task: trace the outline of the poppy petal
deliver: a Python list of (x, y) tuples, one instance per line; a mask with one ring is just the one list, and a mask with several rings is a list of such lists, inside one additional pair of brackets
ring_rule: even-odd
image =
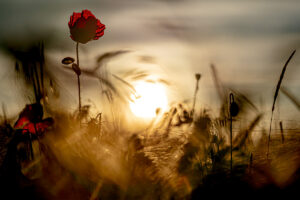
[(19, 118), (16, 123), (15, 122), (14, 128), (17, 129), (23, 128), (26, 124), (30, 123), (29, 119), (25, 116), (20, 118)]
[(44, 119), (42, 122), (34, 123), (36, 124), (32, 123), (29, 123), (23, 127), (23, 129), (22, 133), (25, 134), (27, 133), (36, 134), (36, 132), (41, 133), (45, 132), (47, 128), (48, 128), (53, 125), (54, 122), (52, 118), (48, 118)]
[(90, 11), (86, 9), (87, 10), (83, 10), (82, 12), (82, 16), (83, 18), (88, 19), (90, 17), (94, 18), (95, 20), (95, 16), (90, 12), (92, 11)]
[(98, 38), (104, 35), (104, 33), (105, 25), (101, 23), (99, 19), (95, 19), (97, 18), (92, 14), (92, 12), (86, 9), (87, 10), (84, 10), (80, 13), (73, 12), (73, 14), (70, 18), (70, 20), (68, 24), (69, 25), (71, 36), (70, 34), (71, 39), (77, 42), (83, 43), (84, 44), (93, 39), (95, 40), (100, 39)]

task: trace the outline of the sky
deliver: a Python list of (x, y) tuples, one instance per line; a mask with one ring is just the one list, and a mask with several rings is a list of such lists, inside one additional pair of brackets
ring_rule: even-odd
[[(75, 44), (69, 37), (69, 32), (67, 24), (70, 16), (74, 11), (79, 12), (84, 9), (88, 9), (107, 26), (104, 36), (81, 47), (81, 63), (85, 63), (86, 68), (92, 66), (94, 57), (107, 51), (126, 49), (133, 52), (110, 64), (111, 70), (115, 73), (137, 67), (146, 68), (171, 82), (170, 93), (179, 102), (193, 97), (194, 85), (194, 73), (201, 73), (202, 77), (200, 82), (199, 105), (211, 107), (216, 110), (219, 101), (213, 84), (210, 67), (212, 63), (216, 66), (221, 82), (226, 86), (248, 93), (256, 104), (263, 101), (263, 105), (269, 109), (273, 99), (273, 93), (284, 63), (294, 49), (298, 50), (300, 45), (300, 1), (294, 0), (206, 0), (84, 0), (0, 0), (0, 44), (4, 42), (13, 43), (23, 43), (41, 39), (45, 41), (47, 57), (53, 65), (53, 70), (61, 67), (60, 61), (65, 56), (74, 55)], [(13, 62), (0, 49), (0, 83), (0, 101), (5, 103), (9, 109), (14, 112), (23, 107), (24, 99), (16, 95), (19, 86), (13, 75)], [(283, 84), (287, 88), (300, 99), (300, 67), (300, 53), (298, 51), (288, 67)], [(295, 119), (299, 112), (294, 105), (282, 95), (280, 112), (283, 119)], [(72, 78), (58, 73), (58, 79), (62, 82), (69, 82), (65, 86), (69, 92), (70, 104), (76, 107), (76, 88), (72, 82)], [(155, 65), (145, 65), (136, 61), (136, 57), (141, 55), (152, 56), (155, 60)], [(91, 95), (92, 91), (86, 91), (85, 97)]]

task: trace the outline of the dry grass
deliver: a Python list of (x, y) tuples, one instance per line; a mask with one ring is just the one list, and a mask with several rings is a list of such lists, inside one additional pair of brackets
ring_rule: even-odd
[[(128, 128), (123, 117), (109, 113), (100, 113), (95, 117), (90, 116), (88, 105), (83, 105), (76, 111), (60, 111), (51, 106), (51, 101), (46, 98), (53, 86), (45, 84), (53, 75), (47, 70), (29, 74), (30, 85), (36, 97), (35, 101), (42, 100), (45, 113), (53, 117), (55, 124), (41, 136), (34, 138), (32, 142), (34, 157), (32, 161), (28, 156), (28, 139), (18, 130), (14, 130), (5, 116), (0, 130), (1, 164), (0, 176), (1, 180), (0, 189), (5, 188), (5, 192), (14, 197), (27, 197), (33, 199), (187, 199), (197, 199), (208, 193), (212, 198), (216, 194), (225, 196), (229, 192), (241, 191), (251, 195), (251, 191), (269, 192), (268, 187), (277, 191), (292, 190), (295, 185), (299, 184), (300, 155), (299, 142), (300, 144), (299, 132), (288, 132), (283, 129), (281, 134), (274, 134), (274, 139), (270, 146), (269, 159), (265, 158), (266, 149), (269, 139), (264, 130), (260, 131), (261, 137), (256, 145), (253, 139), (252, 134), (256, 129), (263, 115), (247, 96), (234, 91), (235, 99), (241, 110), (238, 116), (233, 119), (234, 125), (242, 116), (250, 120), (247, 124), (236, 131), (232, 140), (232, 170), (230, 174), (230, 152), (228, 103), (227, 92), (218, 78), (216, 68), (212, 66), (213, 76), (222, 104), (220, 111), (220, 117), (213, 117), (206, 109), (195, 111), (196, 96), (199, 86), (200, 75), (196, 75), (196, 83), (193, 107), (180, 103), (176, 104), (165, 113), (160, 113), (146, 128), (133, 130)], [(99, 66), (94, 70), (81, 73), (98, 79), (107, 86), (106, 91), (109, 102), (107, 107), (114, 112), (122, 112), (114, 109), (116, 104), (127, 100), (134, 88), (126, 78), (134, 79), (144, 79), (149, 73), (140, 71), (130, 71), (122, 77), (98, 73)], [(103, 63), (114, 57), (128, 51), (113, 51), (99, 56), (97, 62), (102, 67)], [(280, 77), (274, 97), (272, 113), (286, 67), (294, 52), (287, 62)], [(256, 116), (252, 119), (246, 114), (249, 109), (255, 110)], [(22, 68), (26, 68), (30, 60), (22, 60)], [(121, 95), (124, 87), (129, 94)]]

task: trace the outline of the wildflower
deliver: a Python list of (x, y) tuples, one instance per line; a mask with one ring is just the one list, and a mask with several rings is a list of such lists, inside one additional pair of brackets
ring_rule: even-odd
[(15, 129), (21, 129), (23, 134), (29, 133), (34, 134), (41, 134), (45, 132), (47, 128), (53, 125), (53, 119), (51, 118), (42, 119), (43, 115), (43, 109), (41, 105), (36, 103), (34, 104), (26, 105), (26, 106), (20, 114), (18, 119), (14, 126)]
[(84, 10), (80, 13), (73, 12), (73, 14), (70, 18), (70, 20), (68, 24), (70, 31), (70, 36), (74, 41), (85, 44), (91, 40), (96, 40), (103, 36), (104, 34), (105, 25), (101, 23), (99, 19), (98, 19), (88, 10)]

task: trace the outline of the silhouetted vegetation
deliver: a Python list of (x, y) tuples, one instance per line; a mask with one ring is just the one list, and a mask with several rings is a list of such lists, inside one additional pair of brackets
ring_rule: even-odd
[[(29, 86), (25, 92), (31, 91), (35, 98), (30, 101), (20, 113), (17, 122), (8, 118), (4, 105), (0, 130), (0, 186), (2, 193), (14, 198), (43, 199), (198, 199), (206, 197), (225, 197), (240, 198), (264, 194), (271, 196), (296, 193), (299, 187), (300, 151), (299, 126), (294, 130), (285, 130), (280, 121), (280, 132), (274, 132), (271, 144), (270, 139), (271, 127), (268, 137), (264, 130), (259, 129), (258, 141), (254, 141), (253, 135), (264, 114), (251, 100), (251, 98), (233, 89), (222, 85), (215, 66), (211, 65), (212, 75), (221, 104), (219, 116), (214, 117), (207, 108), (197, 109), (196, 105), (199, 88), (200, 73), (191, 76), (191, 81), (196, 79), (196, 87), (190, 89), (195, 91), (192, 105), (177, 101), (166, 112), (156, 109), (157, 116), (143, 128), (127, 127), (128, 115), (113, 115), (122, 112), (119, 107), (113, 107), (132, 100), (131, 94), (137, 95), (131, 81), (142, 80), (147, 81), (149, 73), (142, 70), (135, 69), (119, 75), (101, 71), (105, 64), (117, 56), (130, 52), (122, 50), (107, 52), (96, 58), (96, 67), (89, 70), (79, 68), (78, 60), (74, 67), (75, 59), (71, 57), (61, 58), (64, 69), (74, 71), (79, 81), (79, 74), (98, 80), (101, 93), (108, 101), (105, 105), (108, 109), (93, 116), (90, 112), (90, 105), (82, 105), (79, 97), (79, 110), (61, 110), (56, 108), (48, 97), (56, 92), (55, 71), (49, 69), (46, 64), (43, 42), (21, 51), (16, 47), (5, 46), (6, 52), (16, 60), (15, 70), (19, 80), (24, 81)], [(286, 67), (295, 52), (294, 51), (285, 66), (276, 89), (272, 110), (273, 110)], [(285, 90), (281, 89), (297, 106), (296, 99)], [(241, 126), (236, 126), (241, 118), (249, 120)], [(168, 80), (160, 79), (158, 82), (168, 85)], [(254, 116), (247, 113), (254, 112)], [(242, 192), (242, 196), (237, 195)]]

